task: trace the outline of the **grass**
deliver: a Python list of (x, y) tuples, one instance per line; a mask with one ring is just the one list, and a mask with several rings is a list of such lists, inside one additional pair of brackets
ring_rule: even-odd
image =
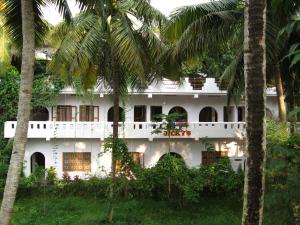
[[(174, 203), (162, 202), (151, 200), (120, 200), (115, 203), (115, 210), (114, 225), (241, 225), (241, 213), (242, 203), (240, 200), (224, 198), (211, 198), (205, 198), (200, 202), (196, 204), (186, 206), (179, 208)], [(12, 225), (90, 225), (105, 224), (104, 220), (106, 219), (107, 204), (106, 200), (92, 198), (74, 197), (68, 197), (60, 198), (52, 196), (42, 196), (22, 198), (17, 201), (14, 209)]]

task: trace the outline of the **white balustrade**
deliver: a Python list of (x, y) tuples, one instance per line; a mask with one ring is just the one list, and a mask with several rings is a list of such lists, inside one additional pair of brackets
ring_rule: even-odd
[[(64, 122), (42, 121), (30, 121), (28, 128), (28, 138), (45, 138), (48, 140), (55, 138), (98, 138), (103, 139), (112, 135), (113, 129), (113, 122)], [(233, 138), (237, 137), (242, 138), (245, 125), (243, 122), (194, 122), (190, 123), (189, 122), (187, 127), (183, 127), (181, 132), (177, 132), (175, 131), (170, 133), (171, 138), (192, 138), (197, 139), (206, 137), (211, 138)], [(157, 138), (168, 138), (168, 133), (153, 134), (154, 128), (161, 125), (159, 123), (143, 122), (125, 122), (123, 123), (119, 123), (119, 136), (125, 138), (144, 138), (148, 139)], [(5, 138), (10, 138), (14, 137), (15, 130), (17, 125), (16, 121), (9, 121), (5, 123), (5, 130), (4, 134)]]

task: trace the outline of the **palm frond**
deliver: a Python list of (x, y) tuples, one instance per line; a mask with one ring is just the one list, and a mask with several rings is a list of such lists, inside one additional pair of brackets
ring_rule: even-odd
[(176, 41), (185, 31), (192, 23), (206, 15), (216, 12), (231, 10), (236, 10), (238, 5), (240, 1), (238, 0), (222, 0), (220, 1), (213, 1), (206, 3), (183, 7), (179, 8), (172, 13), (169, 21), (164, 29), (164, 34), (167, 39), (171, 41)]
[(50, 3), (53, 4), (57, 7), (60, 14), (63, 15), (64, 19), (68, 22), (70, 22), (72, 17), (72, 13), (69, 7), (67, 0), (46, 0)]
[(140, 42), (138, 41), (138, 37), (136, 36), (135, 31), (129, 18), (123, 13), (119, 13), (118, 16), (114, 16), (111, 22), (111, 34), (113, 51), (116, 55), (122, 66), (128, 68), (126, 69), (134, 73), (138, 73), (142, 76), (146, 75), (145, 74), (144, 65), (142, 60), (145, 56)]
[(242, 12), (238, 11), (224, 11), (214, 12), (206, 15), (194, 21), (182, 34), (176, 43), (176, 46), (174, 50), (174, 57), (183, 58), (180, 60), (185, 60), (196, 55), (205, 50), (216, 48), (218, 45), (226, 43), (234, 35), (242, 30), (243, 25), (242, 20), (243, 16)]

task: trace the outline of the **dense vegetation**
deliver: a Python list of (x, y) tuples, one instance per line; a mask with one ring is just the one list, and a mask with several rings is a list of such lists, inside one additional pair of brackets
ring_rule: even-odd
[[(16, 120), (18, 99), (20, 76), (18, 70), (12, 67), (0, 76), (0, 142), (0, 191), (4, 188), (4, 184), (9, 163), (10, 155), (12, 147), (12, 142), (4, 139), (4, 125), (5, 121)], [(44, 73), (43, 68), (41, 68), (40, 63), (36, 63), (36, 75), (34, 79), (33, 88), (33, 97), (31, 103), (32, 109), (39, 107), (47, 107), (53, 105), (55, 101), (55, 98), (63, 87), (64, 83), (62, 80), (53, 78), (48, 75)]]

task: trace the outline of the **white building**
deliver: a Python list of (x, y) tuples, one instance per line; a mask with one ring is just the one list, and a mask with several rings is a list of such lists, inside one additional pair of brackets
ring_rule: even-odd
[[(222, 155), (228, 155), (235, 170), (239, 165), (244, 166), (244, 155), (243, 151), (244, 145), (243, 134), (245, 126), (244, 119), (244, 109), (243, 102), (238, 106), (232, 105), (227, 108), (227, 102), (226, 91), (220, 89), (214, 78), (207, 78), (206, 80), (186, 78), (181, 84), (168, 80), (153, 84), (142, 92), (133, 91), (126, 97), (126, 101), (122, 108), (125, 112), (125, 122), (120, 123), (120, 137), (125, 138), (128, 144), (129, 150), (137, 161), (145, 167), (154, 166), (162, 156), (168, 152), (168, 144), (167, 137), (162, 134), (152, 134), (153, 126), (151, 120), (157, 114), (175, 112), (186, 113), (188, 125), (185, 132), (172, 136), (171, 153), (181, 156), (187, 165), (193, 167), (199, 166), (203, 163), (207, 163)], [(46, 168), (55, 167), (59, 177), (66, 172), (72, 176), (77, 175), (83, 177), (91, 175), (106, 175), (110, 170), (110, 152), (103, 153), (103, 145), (104, 139), (112, 134), (112, 97), (106, 89), (102, 87), (96, 90), (92, 99), (79, 96), (69, 87), (62, 90), (57, 100), (56, 106), (41, 110), (33, 114), (32, 119), (29, 124), (28, 137), (24, 162), (24, 175), (29, 175), (38, 164)], [(274, 89), (267, 89), (267, 111), (270, 116), (277, 117), (276, 93)], [(5, 125), (5, 138), (13, 138), (15, 131), (16, 121), (7, 121)], [(214, 146), (216, 153), (206, 151), (208, 142)]]

